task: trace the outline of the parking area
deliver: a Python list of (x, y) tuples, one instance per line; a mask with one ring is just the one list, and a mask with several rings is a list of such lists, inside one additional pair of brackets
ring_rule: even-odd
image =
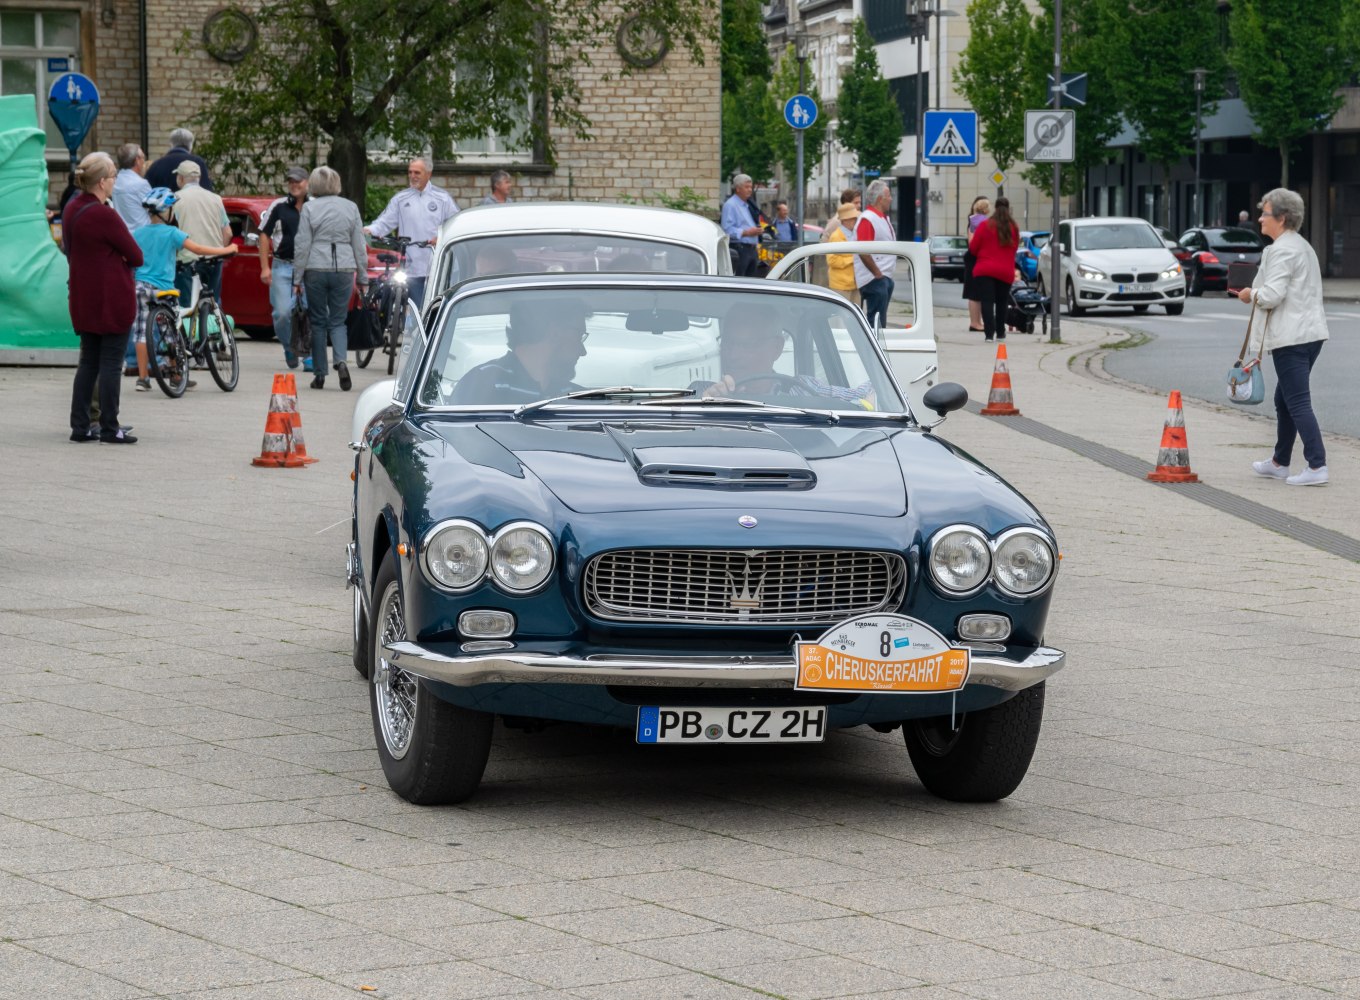
[[(350, 596), (343, 586), (350, 489), (349, 415), (356, 393), (299, 391), (307, 449), (319, 462), (302, 470), (255, 469), (278, 345), (243, 342), (241, 387), (225, 395), (205, 379), (181, 401), (125, 389), (123, 418), (142, 439), (132, 448), (67, 442), (70, 370), (0, 368), (0, 416), (6, 429), (0, 591), (0, 996), (283, 1000), (346, 997), (790, 998), (857, 997), (881, 1000), (1360, 997), (1360, 565), (969, 411), (953, 415), (940, 431), (1024, 491), (1052, 522), (1064, 552), (1047, 642), (1068, 652), (1070, 665), (1049, 684), (1044, 732), (1028, 777), (1012, 798), (990, 806), (955, 806), (927, 796), (913, 774), (900, 734), (851, 729), (814, 746), (640, 748), (630, 734), (559, 725), (531, 734), (499, 727), (481, 792), (461, 807), (417, 809), (391, 794), (378, 767), (365, 684), (350, 665)], [(1111, 449), (1155, 458), (1165, 399), (1079, 374), (1082, 356), (1112, 334), (1064, 321), (1064, 349), (1011, 337), (1010, 373), (1024, 415)], [(1330, 488), (1303, 492), (1237, 475), (1273, 435), (1268, 422), (1208, 411), (1188, 416), (1192, 460), (1207, 481), (1354, 537), (1356, 444), (1337, 441)], [(941, 365), (985, 399), (993, 359), (974, 335), (941, 333)], [(378, 376), (354, 368), (356, 392)]]

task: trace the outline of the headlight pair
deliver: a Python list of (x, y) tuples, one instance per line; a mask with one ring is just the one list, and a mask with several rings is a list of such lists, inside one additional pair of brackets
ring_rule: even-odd
[(1100, 281), (1107, 280), (1107, 275), (1102, 271), (1085, 264), (1077, 264), (1077, 272), (1080, 277), (1089, 280), (1096, 280)]
[(1043, 533), (1027, 528), (1010, 529), (991, 540), (977, 528), (967, 525), (953, 525), (937, 531), (930, 540), (928, 562), (931, 579), (942, 590), (951, 596), (965, 596), (979, 590), (991, 579), (1004, 592), (1015, 597), (1032, 597), (1050, 585), (1055, 573), (1057, 560), (1053, 542)]
[(546, 529), (534, 522), (511, 522), (490, 535), (474, 522), (456, 519), (439, 523), (427, 533), (421, 544), (421, 566), (428, 580), (443, 590), (461, 592), (477, 586), (489, 574), (496, 585), (507, 592), (518, 594), (530, 592), (545, 584), (554, 567), (554, 545), (552, 537)]
[(1181, 265), (1177, 264), (1170, 268), (1161, 272), (1161, 279), (1166, 280), (1183, 276)]

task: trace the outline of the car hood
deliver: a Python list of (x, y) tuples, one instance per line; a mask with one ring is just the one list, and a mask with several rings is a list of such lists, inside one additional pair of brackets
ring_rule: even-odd
[(1073, 258), (1081, 263), (1104, 271), (1108, 274), (1114, 271), (1162, 271), (1175, 265), (1176, 261), (1170, 251), (1164, 248), (1128, 248), (1126, 249), (1090, 250), (1077, 251)]
[(498, 446), (502, 460), (511, 458), (574, 512), (591, 513), (736, 508), (758, 503), (761, 507), (900, 518), (907, 510), (906, 482), (889, 430), (861, 427), (768, 426), (728, 422), (675, 422), (633, 420), (613, 422), (482, 423), (476, 436), (433, 427), (449, 447), (476, 464), (488, 464), (488, 454), (474, 441), (488, 438)]

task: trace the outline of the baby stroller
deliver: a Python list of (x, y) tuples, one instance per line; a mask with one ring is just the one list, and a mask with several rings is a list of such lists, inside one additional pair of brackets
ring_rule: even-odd
[(1025, 334), (1034, 334), (1036, 320), (1042, 321), (1042, 334), (1046, 338), (1050, 300), (1039, 292), (1037, 288), (1022, 279), (1011, 286), (1010, 301), (1006, 311), (1006, 323), (1008, 327)]

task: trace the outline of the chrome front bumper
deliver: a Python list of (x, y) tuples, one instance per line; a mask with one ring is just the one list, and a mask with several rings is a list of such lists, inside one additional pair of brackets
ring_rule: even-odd
[[(795, 664), (792, 656), (762, 657), (629, 657), (609, 655), (583, 657), (559, 656), (504, 650), (479, 655), (449, 656), (406, 641), (384, 645), (384, 654), (390, 664), (419, 677), (460, 687), (497, 683), (609, 684), (659, 686), (754, 688), (793, 688), (795, 679)], [(1020, 661), (973, 651), (968, 684), (1016, 692), (1039, 683), (1064, 667), (1065, 652), (1041, 646)]]

